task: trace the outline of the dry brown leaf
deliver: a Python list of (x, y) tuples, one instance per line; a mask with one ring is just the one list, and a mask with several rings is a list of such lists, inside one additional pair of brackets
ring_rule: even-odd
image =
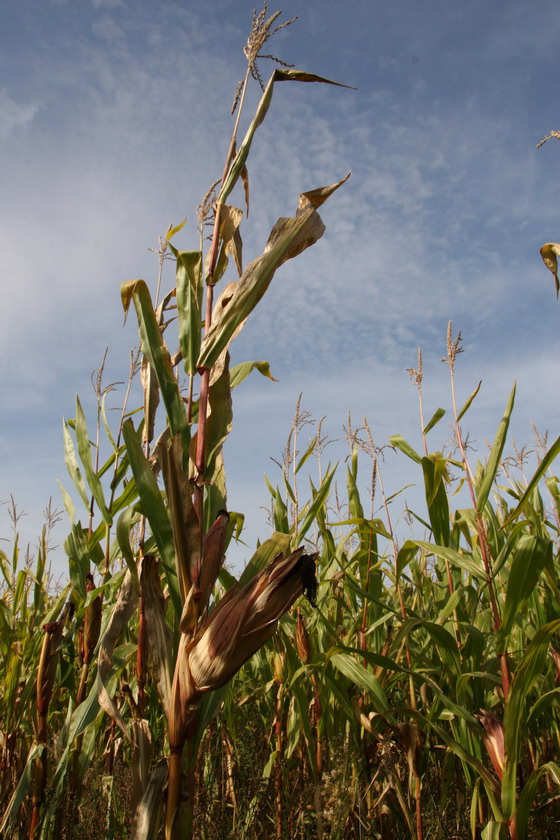
[(161, 585), (159, 569), (159, 564), (155, 557), (148, 555), (142, 559), (141, 578), (142, 595), (144, 600), (144, 612), (147, 631), (146, 635), (147, 649), (147, 665), (155, 684), (156, 690), (166, 717), (168, 717), (170, 704), (172, 673), (172, 634), (165, 620), (165, 602)]
[(113, 666), (113, 651), (137, 606), (138, 595), (134, 590), (131, 573), (127, 570), (119, 591), (117, 601), (113, 607), (110, 619), (100, 644), (98, 654), (97, 687), (99, 705), (120, 728), (130, 741), (130, 732), (108, 693), (104, 684)]

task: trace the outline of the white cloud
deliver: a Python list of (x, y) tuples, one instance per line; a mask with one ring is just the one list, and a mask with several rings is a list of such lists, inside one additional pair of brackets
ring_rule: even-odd
[(37, 106), (33, 104), (20, 104), (9, 96), (5, 88), (0, 88), (0, 141), (6, 141), (14, 131), (27, 125), (32, 121), (38, 110)]

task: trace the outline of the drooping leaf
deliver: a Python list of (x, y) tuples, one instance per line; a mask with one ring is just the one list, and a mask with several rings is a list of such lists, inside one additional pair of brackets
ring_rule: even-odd
[(264, 376), (276, 382), (277, 380), (272, 376), (269, 363), (265, 361), (254, 361), (250, 362), (245, 362), (234, 366), (230, 371), (230, 385), (232, 390), (235, 388), (245, 380), (253, 370), (256, 370)]
[(560, 290), (560, 282), (558, 276), (558, 264), (557, 257), (560, 253), (560, 243), (547, 243), (541, 247), (540, 252), (542, 258), (547, 268), (550, 270), (554, 277), (557, 298)]
[(262, 123), (268, 111), (272, 98), (275, 83), (285, 81), (318, 82), (343, 87), (350, 87), (310, 73), (289, 68), (276, 68), (272, 74), (259, 103), (255, 115), (233, 160), (218, 197), (218, 203), (223, 205), (244, 170), (248, 156), (256, 130)]
[(417, 540), (412, 540), (411, 542), (427, 552), (435, 555), (449, 562), (452, 566), (456, 566), (466, 571), (478, 579), (485, 580), (485, 573), (482, 565), (477, 566), (472, 557), (468, 553), (433, 544), (429, 542)]
[(131, 737), (130, 730), (113, 702), (106, 685), (107, 679), (113, 667), (113, 652), (138, 604), (138, 596), (134, 589), (131, 573), (127, 571), (119, 590), (118, 598), (112, 609), (109, 621), (100, 640), (98, 655), (97, 684), (97, 697), (99, 705), (120, 728), (129, 741)]
[(421, 457), (401, 435), (396, 435), (389, 438), (389, 441), (392, 446), (398, 449), (414, 461), (419, 464), (421, 463)]
[[(301, 196), (296, 217), (279, 219), (272, 230), (262, 255), (248, 265), (238, 282), (233, 286), (233, 293), (225, 306), (215, 308), (215, 318), (203, 341), (197, 364), (198, 369), (210, 369), (230, 342), (236, 332), (259, 302), (268, 288), (276, 270), (286, 261), (298, 255), (322, 236), (325, 228), (312, 202), (308, 201), (307, 194)], [(346, 179), (321, 190), (323, 200), (335, 191)]]
[(389, 704), (386, 696), (378, 680), (371, 671), (368, 670), (356, 659), (348, 654), (341, 652), (335, 652), (330, 657), (330, 661), (336, 668), (353, 682), (357, 686), (362, 690), (366, 691), (370, 694), (375, 710), (384, 714), (389, 713)]
[(159, 761), (152, 773), (148, 785), (135, 813), (131, 829), (131, 840), (157, 840), (160, 831), (161, 815), (163, 801), (162, 792), (167, 782), (169, 773), (167, 759), (165, 758)]

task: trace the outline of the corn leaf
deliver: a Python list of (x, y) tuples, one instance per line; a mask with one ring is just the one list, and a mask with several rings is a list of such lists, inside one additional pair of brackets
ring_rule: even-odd
[(560, 766), (555, 762), (549, 761), (533, 771), (527, 780), (520, 794), (516, 812), (516, 818), (517, 840), (527, 840), (528, 836), (528, 823), (537, 789), (538, 783), (543, 775), (548, 774), (560, 787)]
[(410, 458), (417, 463), (420, 464), (422, 459), (420, 455), (415, 451), (401, 435), (396, 435), (389, 438), (390, 445), (401, 451)]
[(518, 612), (533, 592), (547, 563), (551, 563), (553, 546), (550, 540), (528, 534), (521, 536), (513, 554), (507, 587), (506, 598), (501, 627), (498, 636), (498, 649), (503, 651)]
[[(283, 81), (318, 82), (343, 87), (350, 87), (340, 83), (309, 73), (289, 68), (276, 68), (272, 74), (259, 103), (256, 113), (234, 158), (222, 186), (218, 199), (218, 204), (223, 204), (226, 200), (245, 168), (247, 159), (256, 130), (262, 123), (270, 107), (275, 83)], [(248, 206), (248, 190), (246, 186), (246, 198)]]
[(99, 644), (96, 694), (99, 706), (111, 717), (130, 741), (131, 737), (129, 729), (113, 702), (106, 685), (108, 677), (113, 667), (113, 656), (114, 650), (138, 604), (138, 594), (134, 590), (132, 575), (128, 570), (119, 589), (118, 598), (111, 611), (109, 620)]
[(230, 371), (230, 385), (232, 390), (248, 377), (253, 370), (256, 370), (264, 376), (276, 382), (277, 380), (272, 376), (269, 363), (265, 361), (253, 361), (239, 364), (233, 367)]
[(329, 470), (328, 470), (308, 509), (304, 515), (298, 529), (297, 540), (303, 539), (303, 538), (315, 520), (319, 511), (326, 502), (329, 494), (331, 483), (337, 468), (337, 464)]
[(411, 542), (425, 551), (429, 554), (432, 554), (448, 561), (452, 566), (456, 566), (466, 571), (478, 579), (485, 580), (485, 574), (483, 568), (476, 565), (471, 555), (443, 546), (436, 545), (429, 542), (417, 540), (412, 540)]
[(63, 437), (64, 443), (65, 463), (69, 474), (86, 508), (89, 509), (90, 502), (86, 490), (85, 484), (78, 465), (74, 445), (67, 422), (63, 420)]
[(384, 714), (389, 712), (389, 706), (386, 695), (377, 679), (372, 672), (368, 671), (363, 665), (350, 655), (340, 652), (335, 652), (330, 656), (330, 660), (336, 668), (362, 690), (368, 692), (372, 698), (372, 702), (376, 711)]
[(509, 426), (510, 419), (514, 404), (515, 399), (516, 387), (514, 383), (506, 408), (498, 429), (487, 464), (484, 470), (482, 478), (478, 487), (477, 498), (477, 509), (480, 514), (483, 511), (500, 464)]
[(169, 425), (173, 434), (179, 433), (183, 442), (185, 454), (184, 459), (184, 471), (188, 472), (188, 446), (190, 438), (190, 432), (184, 405), (176, 378), (173, 372), (169, 351), (163, 339), (153, 308), (149, 290), (143, 280), (134, 280), (121, 284), (121, 297), (125, 315), (128, 311), (132, 300), (136, 310), (142, 350), (155, 372), (161, 393), (166, 409)]
[[(181, 464), (182, 448), (180, 437), (176, 434), (171, 441), (163, 440), (156, 446), (156, 453), (161, 466), (167, 495), (167, 507), (171, 521), (175, 559), (182, 605), (190, 589), (196, 570), (200, 564), (200, 530), (192, 499), (193, 487), (183, 473)], [(163, 514), (160, 510), (163, 522)]]
[(296, 256), (313, 244), (321, 237), (325, 229), (320, 217), (315, 208), (321, 203), (344, 182), (346, 178), (334, 184), (301, 196), (296, 217), (279, 219), (272, 230), (262, 255), (248, 266), (235, 286), (231, 298), (227, 304), (221, 307), (203, 341), (196, 367), (210, 369), (233, 338), (235, 333), (242, 325), (261, 299), (268, 288), (276, 270), (286, 261)]
[(33, 768), (36, 760), (40, 758), (47, 746), (43, 744), (34, 744), (30, 750), (23, 771), (20, 776), (19, 781), (11, 797), (3, 814), (0, 826), (0, 836), (5, 836), (4, 833), (10, 824), (13, 824), (20, 809), (28, 793), (31, 782)]
[(152, 773), (148, 785), (135, 813), (131, 829), (131, 840), (157, 840), (159, 835), (163, 797), (162, 793), (167, 783), (169, 773), (167, 759), (163, 758), (159, 761)]
[(130, 419), (123, 424), (123, 435), (130, 461), (131, 468), (141, 501), (143, 512), (147, 518), (165, 569), (166, 578), (175, 610), (177, 614), (181, 615), (181, 600), (176, 570), (176, 559), (171, 522), (151, 467), (142, 450), (135, 429)]
[(558, 264), (557, 257), (560, 253), (560, 243), (547, 243), (541, 247), (540, 252), (542, 258), (546, 266), (551, 272), (554, 278), (557, 298), (560, 290), (560, 284), (558, 276)]
[(140, 579), (143, 599), (146, 625), (149, 631), (146, 635), (147, 647), (147, 664), (155, 685), (165, 716), (169, 717), (172, 676), (172, 635), (165, 619), (164, 600), (157, 560), (148, 554), (143, 559)]
[(446, 413), (445, 409), (438, 408), (428, 423), (423, 430), (423, 434), (425, 435), (434, 428), (439, 421)]
[(502, 805), (505, 818), (509, 820), (514, 815), (516, 806), (516, 793), (517, 767), (521, 757), (522, 746), (523, 725), (528, 694), (538, 676), (543, 673), (549, 645), (555, 633), (560, 630), (560, 618), (541, 627), (532, 639), (517, 668), (507, 699), (504, 720), (505, 761), (502, 782)]
[(88, 436), (86, 420), (79, 398), (76, 398), (76, 407), (75, 430), (79, 456), (84, 468), (86, 478), (88, 485), (97, 504), (100, 512), (104, 520), (107, 525), (112, 525), (112, 517), (106, 505), (104, 497), (102, 485), (93, 467), (91, 457), (91, 448)]
[(480, 380), (477, 386), (473, 392), (469, 397), (463, 406), (457, 417), (457, 422), (459, 422), (464, 415), (468, 410), (479, 392), (480, 388), (482, 384), (482, 380)]
[(512, 522), (517, 517), (524, 507), (537, 485), (552, 462), (556, 458), (560, 452), (560, 436), (554, 443), (543, 458), (520, 499), (518, 504), (515, 509), (507, 518), (503, 524), (504, 528)]
[(196, 373), (196, 361), (199, 355), (201, 339), (201, 322), (202, 284), (201, 279), (202, 255), (200, 251), (174, 251), (176, 258), (176, 295), (179, 329), (179, 343), (182, 351), (184, 368), (186, 373), (191, 376)]

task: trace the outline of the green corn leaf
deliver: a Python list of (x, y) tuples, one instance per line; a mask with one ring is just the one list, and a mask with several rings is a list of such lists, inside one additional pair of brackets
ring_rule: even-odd
[(415, 557), (418, 551), (418, 545), (409, 540), (406, 540), (400, 549), (397, 555), (396, 568), (396, 583), (397, 583), (404, 569)]
[(539, 716), (545, 713), (551, 705), (558, 703), (560, 700), (560, 686), (547, 692), (539, 697), (533, 706), (527, 718), (527, 725), (529, 729), (538, 720)]
[(509, 516), (503, 524), (504, 529), (508, 525), (518, 516), (537, 485), (550, 465), (560, 452), (560, 436), (550, 448), (542, 460), (530, 481), (517, 506), (513, 512)]
[(390, 710), (387, 698), (379, 682), (372, 672), (368, 671), (364, 666), (353, 657), (348, 654), (341, 652), (334, 652), (330, 657), (330, 661), (334, 666), (338, 670), (353, 682), (360, 689), (366, 691), (370, 694), (375, 710), (383, 714), (389, 714)]
[(515, 399), (516, 387), (514, 383), (505, 411), (499, 426), (489, 459), (483, 474), (482, 479), (478, 487), (477, 498), (477, 509), (479, 513), (483, 512), (501, 460), (509, 426), (510, 419), (514, 404)]
[(506, 824), (504, 823), (491, 820), (486, 825), (482, 831), (481, 836), (481, 840), (508, 840), (509, 834)]
[(507, 699), (504, 720), (505, 761), (502, 782), (502, 805), (505, 818), (509, 820), (514, 815), (516, 806), (516, 794), (517, 768), (522, 754), (522, 738), (525, 727), (523, 726), (527, 697), (536, 679), (544, 670), (549, 645), (553, 637), (560, 629), (560, 618), (541, 627), (532, 639), (517, 668)]
[(298, 462), (295, 469), (296, 475), (300, 471), (313, 452), (317, 441), (315, 436), (311, 441), (307, 449)]
[(431, 526), (435, 541), (440, 545), (448, 546), (450, 537), (450, 521), (449, 506), (444, 482), (447, 466), (446, 459), (433, 455), (422, 458), (421, 462), (424, 475), (426, 499)]
[(176, 614), (180, 617), (182, 608), (177, 575), (175, 569), (175, 554), (172, 529), (171, 523), (160, 491), (148, 461), (143, 453), (138, 437), (130, 418), (123, 424), (123, 434), (133, 474), (142, 505), (143, 512), (146, 516), (159, 551)]
[(169, 425), (173, 434), (180, 433), (184, 448), (183, 469), (188, 475), (188, 449), (190, 438), (190, 432), (184, 404), (179, 389), (178, 383), (172, 368), (169, 351), (163, 339), (153, 308), (149, 290), (143, 280), (132, 280), (121, 285), (121, 297), (125, 314), (129, 312), (130, 302), (134, 302), (137, 316), (142, 350), (154, 370), (166, 409)]
[(337, 466), (336, 464), (333, 468), (328, 470), (312, 502), (303, 517), (298, 530), (298, 541), (303, 538), (317, 517), (319, 509), (325, 504), (329, 494), (331, 485)]
[(97, 504), (104, 521), (108, 526), (112, 525), (112, 517), (106, 505), (102, 486), (98, 476), (94, 470), (91, 458), (91, 447), (88, 435), (85, 415), (78, 397), (76, 399), (76, 407), (75, 430), (79, 456), (83, 465), (88, 485)]
[(423, 432), (424, 435), (428, 434), (428, 432), (432, 430), (439, 421), (446, 413), (445, 409), (438, 408), (426, 426), (424, 427)]
[(69, 429), (69, 425), (67, 421), (63, 421), (63, 435), (64, 443), (65, 463), (69, 474), (87, 510), (89, 510), (90, 501), (87, 494), (86, 489), (77, 460), (73, 441)]
[(412, 540), (411, 542), (425, 551), (430, 554), (434, 554), (444, 560), (446, 560), (453, 566), (459, 567), (480, 580), (485, 580), (485, 574), (483, 568), (476, 565), (471, 555), (448, 548), (448, 547), (436, 545), (428, 542), (416, 540)]
[(117, 521), (116, 532), (116, 536), (121, 553), (124, 558), (132, 577), (135, 590), (138, 594), (140, 591), (136, 563), (130, 542), (130, 535), (131, 529), (139, 520), (140, 514), (132, 508), (127, 508), (119, 517)]
[(401, 435), (396, 435), (389, 438), (390, 445), (401, 451), (410, 458), (417, 463), (420, 464), (422, 459), (420, 455), (415, 451)]
[(482, 380), (481, 380), (474, 391), (467, 400), (463, 406), (457, 417), (457, 422), (459, 422), (464, 415), (468, 410), (479, 392), (480, 388), (482, 384)]
[(496, 779), (478, 758), (471, 753), (466, 746), (454, 738), (443, 728), (429, 718), (409, 708), (406, 713), (421, 723), (430, 727), (438, 736), (460, 759), (473, 768), (484, 784), (488, 792), (494, 793), (494, 797), (498, 792), (498, 788)]
[(117, 451), (118, 448), (110, 427), (106, 414), (105, 402), (109, 392), (103, 394), (100, 404), (100, 414), (102, 421), (103, 425), (107, 438), (111, 444), (113, 450)]
[(196, 361), (199, 355), (201, 339), (201, 295), (203, 287), (201, 282), (202, 260), (202, 253), (198, 251), (174, 251), (176, 258), (176, 297), (179, 327), (179, 341), (182, 352), (185, 372), (191, 376), (196, 373)]
[(83, 600), (85, 600), (86, 594), (86, 575), (90, 569), (90, 555), (88, 548), (86, 537), (80, 523), (76, 523), (72, 527), (70, 532), (64, 543), (64, 548), (69, 560), (69, 571), (70, 579), (75, 589)]
[(274, 500), (273, 513), (275, 530), (284, 534), (289, 534), (290, 530), (287, 508), (278, 489)]
[(264, 376), (275, 382), (279, 381), (272, 376), (269, 363), (265, 361), (254, 361), (250, 362), (244, 362), (233, 367), (230, 372), (230, 383), (232, 391), (235, 388), (245, 380), (253, 370), (256, 370)]
[(74, 503), (70, 495), (66, 490), (60, 481), (57, 478), (57, 483), (61, 491), (63, 502), (64, 507), (71, 522), (74, 523), (76, 516), (76, 511)]
[(530, 535), (523, 535), (519, 540), (513, 553), (508, 581), (504, 611), (497, 642), (499, 650), (504, 650), (515, 619), (518, 612), (534, 590), (547, 563), (552, 561), (553, 544), (550, 540)]

